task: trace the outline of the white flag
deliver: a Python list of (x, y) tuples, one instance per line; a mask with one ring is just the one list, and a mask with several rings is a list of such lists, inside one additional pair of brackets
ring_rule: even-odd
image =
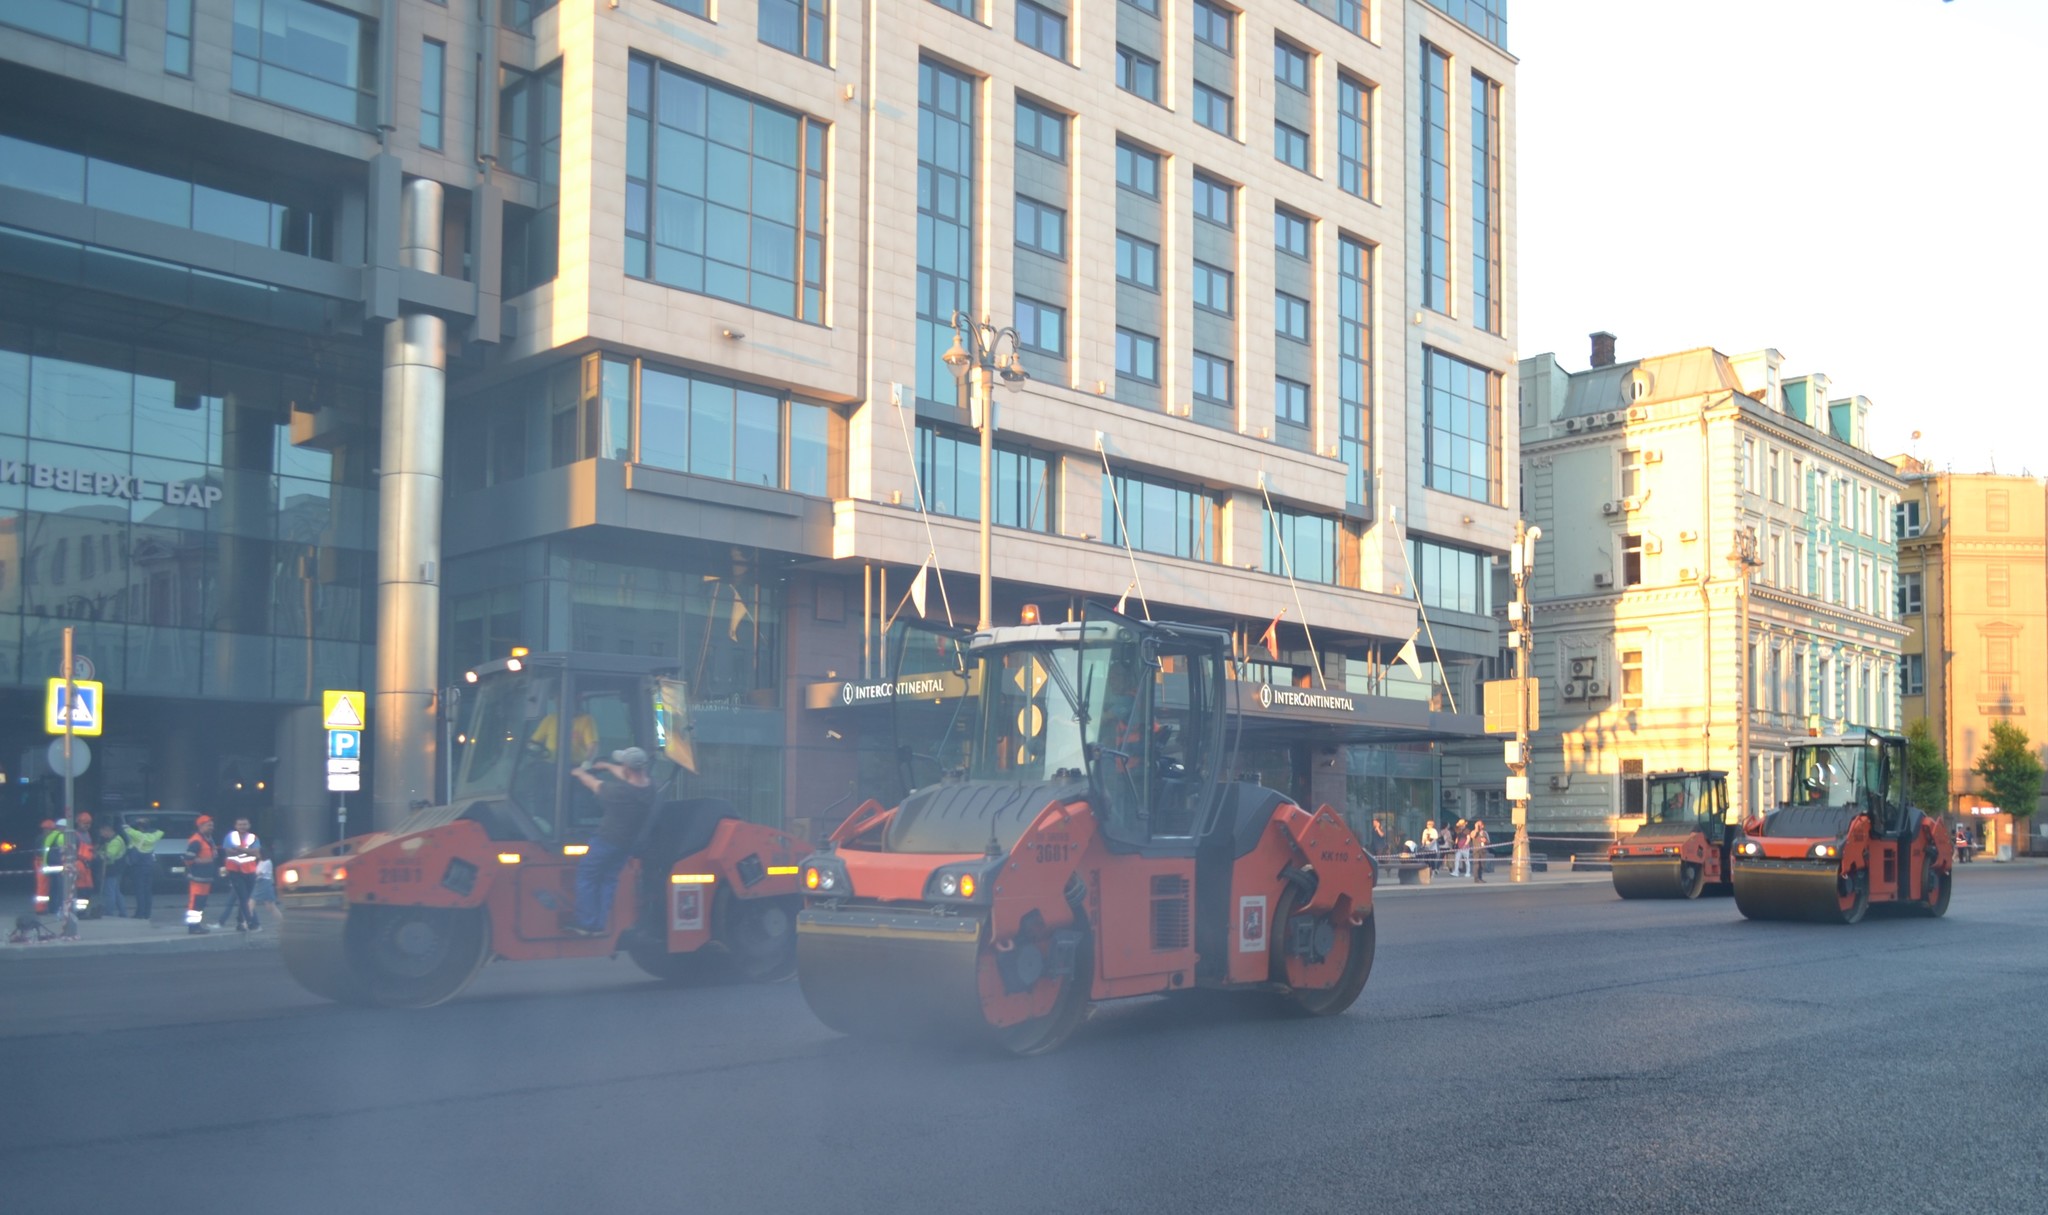
[(1119, 597), (1115, 605), (1114, 611), (1120, 615), (1125, 615), (1128, 595), (1133, 584), (1128, 584), (1124, 591)]
[(922, 562), (910, 588), (910, 596), (921, 620), (926, 617), (926, 586), (930, 560), (929, 556)]
[(1416, 678), (1421, 678), (1422, 674), (1417, 653), (1415, 636), (1412, 635), (1397, 654), (1397, 661), (1405, 664)]

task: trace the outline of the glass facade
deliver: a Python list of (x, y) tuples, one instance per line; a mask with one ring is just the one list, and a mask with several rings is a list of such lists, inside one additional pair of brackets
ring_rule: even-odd
[(1340, 387), (1338, 400), (1340, 429), (1339, 454), (1346, 466), (1346, 506), (1370, 507), (1370, 489), (1371, 327), (1372, 323), (1371, 246), (1349, 235), (1340, 237), (1339, 348)]
[[(979, 520), (980, 471), (978, 437), (971, 432), (957, 432), (920, 424), (917, 435), (919, 477), (929, 511), (950, 517)], [(993, 524), (1048, 533), (1057, 515), (1054, 506), (1056, 457), (1008, 443), (997, 443), (992, 453), (993, 481)]]
[(761, 42), (819, 64), (828, 64), (830, 60), (829, 31), (829, 8), (827, 0), (760, 0), (758, 11), (758, 36)]
[(1104, 479), (1102, 535), (1109, 543), (1126, 543), (1136, 550), (1200, 561), (1216, 561), (1217, 505), (1213, 494), (1200, 486), (1122, 473)]
[(307, 0), (234, 0), (232, 87), (240, 92), (335, 121), (365, 127), (375, 124), (375, 22)]
[(1339, 76), (1339, 119), (1338, 128), (1339, 184), (1342, 189), (1360, 198), (1370, 198), (1370, 115), (1372, 96), (1370, 87), (1349, 76)]
[(120, 55), (123, 50), (123, 21), (125, 14), (125, 0), (11, 0), (0, 6), (0, 25), (6, 25), (111, 55)]
[(1499, 379), (1497, 373), (1425, 346), (1424, 381), (1425, 483), (1431, 488), (1483, 502), (1497, 501), (1500, 462), (1498, 417)]
[(1500, 249), (1500, 85), (1475, 72), (1471, 77), (1470, 154), (1472, 173), (1470, 210), (1471, 228), (1472, 319), (1475, 325), (1488, 332), (1500, 331), (1501, 254)]
[(176, 75), (191, 76), (191, 44), (193, 9), (193, 0), (165, 0), (165, 70)]
[(626, 225), (628, 273), (680, 289), (818, 323), (824, 322), (826, 125), (700, 77), (636, 56), (630, 62)]
[(1338, 583), (1338, 523), (1334, 518), (1269, 507), (1263, 511), (1263, 570), (1268, 573), (1293, 576), (1296, 580), (1329, 584)]
[(445, 44), (435, 39), (424, 39), (422, 45), (421, 91), (420, 98), (420, 143), (423, 148), (439, 149), (444, 145), (443, 119), (444, 115), (446, 50)]
[(1507, 26), (1507, 0), (1425, 0), (1430, 5), (1496, 46), (1506, 50)]
[(1422, 205), (1420, 245), (1424, 304), (1433, 311), (1448, 312), (1450, 308), (1451, 206), (1449, 109), (1450, 105), (1449, 56), (1425, 42), (1421, 48), (1421, 122), (1422, 155), (1420, 164)]
[(375, 513), (366, 450), (322, 450), (293, 443), (294, 431), (310, 432), (311, 411), (331, 408), (366, 423), (370, 389), (307, 376), (0, 323), (0, 682), (36, 682), (57, 668), (63, 626), (77, 629), (76, 651), (90, 656), (110, 693), (289, 701), (314, 697), (322, 687), (362, 687), (374, 614)]
[(959, 386), (942, 357), (951, 344), (953, 312), (972, 313), (974, 302), (975, 127), (977, 80), (928, 60), (919, 61), (918, 246), (916, 297), (916, 391), (919, 398), (939, 405), (960, 407)]
[(1409, 560), (1419, 600), (1428, 607), (1479, 615), (1491, 615), (1491, 557), (1487, 554), (1412, 538), (1409, 542)]

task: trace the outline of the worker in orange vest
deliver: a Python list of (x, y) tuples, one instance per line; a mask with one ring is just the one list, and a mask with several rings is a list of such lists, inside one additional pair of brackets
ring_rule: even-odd
[(188, 839), (185, 855), (186, 874), (188, 881), (188, 907), (184, 917), (189, 935), (201, 935), (209, 931), (203, 923), (208, 895), (218, 869), (218, 853), (213, 841), (213, 819), (202, 814), (196, 821), (194, 834)]
[(53, 875), (48, 856), (56, 826), (55, 820), (46, 818), (40, 822), (37, 851), (35, 858), (35, 882), (33, 904), (33, 913), (39, 917), (51, 911), (51, 879)]
[(100, 862), (96, 843), (92, 831), (92, 814), (82, 811), (76, 815), (77, 854), (75, 865), (75, 912), (83, 918), (96, 918), (100, 912), (96, 902), (100, 884), (99, 876)]

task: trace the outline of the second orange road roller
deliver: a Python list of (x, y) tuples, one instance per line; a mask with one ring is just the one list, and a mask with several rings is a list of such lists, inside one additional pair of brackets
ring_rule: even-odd
[(1727, 821), (1728, 799), (1725, 771), (1677, 771), (1652, 774), (1647, 778), (1645, 820), (1629, 839), (1616, 842), (1610, 853), (1611, 875), (1617, 894), (1624, 899), (1651, 898), (1696, 899), (1709, 888), (1725, 894), (1730, 877), (1730, 849), (1734, 831)]
[(1793, 800), (1766, 815), (1745, 820), (1733, 849), (1733, 887), (1738, 910), (1750, 919), (1801, 920), (1849, 924), (1859, 922), (1873, 906), (1887, 906), (1926, 916), (1944, 916), (1952, 895), (1954, 848), (1952, 835), (1937, 818), (1911, 806), (1906, 796), (1905, 738), (1897, 733), (1868, 730), (1848, 735), (1809, 737), (1791, 747)]
[(1327, 805), (1311, 811), (1270, 788), (1228, 778), (1228, 635), (1212, 629), (1133, 620), (1093, 606), (1077, 621), (997, 627), (965, 639), (927, 634), (906, 642), (897, 680), (898, 730), (928, 778), (893, 808), (871, 801), (855, 810), (800, 870), (806, 905), (797, 922), (797, 973), (804, 997), (823, 1022), (845, 1033), (897, 1036), (964, 1035), (1021, 1055), (1051, 1050), (1067, 1038), (1095, 1001), (1204, 989), (1253, 992), (1304, 1015), (1340, 1014), (1360, 996), (1375, 957), (1374, 863), (1346, 822)]
[[(424, 809), (393, 829), (350, 838), (277, 866), (284, 964), (302, 987), (336, 1001), (398, 1007), (432, 1006), (460, 994), (487, 962), (600, 957), (622, 952), (655, 978), (684, 981), (719, 969), (756, 982), (786, 978), (794, 968), (797, 864), (805, 849), (793, 835), (744, 819), (722, 799), (678, 797), (694, 781), (687, 690), (673, 675), (674, 660), (561, 653), (513, 656), (467, 672), (449, 804)], [(594, 934), (575, 922), (578, 876), (604, 811), (574, 772), (591, 759), (629, 746), (650, 754), (660, 796), (620, 873), (609, 918)]]

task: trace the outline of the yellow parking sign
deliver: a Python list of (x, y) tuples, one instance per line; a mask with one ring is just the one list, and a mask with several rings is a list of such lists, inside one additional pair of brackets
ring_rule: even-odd
[(71, 692), (67, 692), (67, 682), (61, 678), (50, 678), (46, 703), (46, 732), (53, 734), (66, 734), (68, 724), (70, 733), (76, 736), (96, 737), (103, 733), (103, 684), (97, 681), (73, 680), (69, 685)]
[(324, 690), (323, 695), (323, 721), (325, 729), (358, 731), (364, 729), (366, 693), (360, 691)]

